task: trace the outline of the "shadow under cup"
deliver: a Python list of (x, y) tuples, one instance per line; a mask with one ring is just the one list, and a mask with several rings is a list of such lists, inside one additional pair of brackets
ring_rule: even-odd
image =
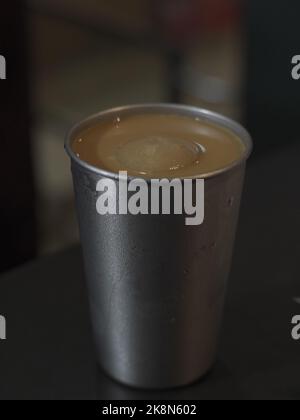
[[(160, 389), (181, 386), (195, 381), (207, 373), (214, 363), (226, 289), (226, 284), (230, 268), (246, 163), (252, 147), (251, 137), (240, 125), (220, 115), (208, 111), (186, 106), (157, 104), (130, 106), (107, 111), (94, 116), (76, 126), (66, 140), (66, 149), (71, 159), (76, 201), (87, 280), (91, 313), (99, 364), (105, 372), (118, 381), (134, 387)], [(119, 188), (118, 175), (93, 167), (79, 159), (72, 150), (72, 142), (82, 130), (101, 120), (143, 112), (141, 113), (165, 113), (196, 117), (228, 129), (237, 135), (245, 146), (245, 151), (237, 162), (224, 169), (204, 175), (205, 183), (205, 218), (203, 224), (196, 226), (186, 226), (185, 221), (186, 216), (174, 214), (166, 215), (99, 215), (96, 210), (97, 193), (96, 188), (98, 181), (106, 177), (115, 180)]]

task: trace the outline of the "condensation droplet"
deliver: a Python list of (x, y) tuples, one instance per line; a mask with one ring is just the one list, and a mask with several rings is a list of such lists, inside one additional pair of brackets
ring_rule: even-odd
[(115, 124), (118, 129), (119, 127), (120, 122), (121, 124), (121, 118), (119, 117), (117, 117), (115, 121)]
[(234, 197), (230, 197), (228, 200), (228, 206), (231, 207), (233, 206), (234, 201)]

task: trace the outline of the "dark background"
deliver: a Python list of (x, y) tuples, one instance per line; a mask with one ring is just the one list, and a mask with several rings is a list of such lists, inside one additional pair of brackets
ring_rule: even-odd
[[(63, 153), (63, 138), (66, 131), (75, 121), (89, 114), (111, 106), (134, 102), (167, 101), (190, 103), (222, 112), (243, 122), (253, 135), (255, 145), (254, 160), (260, 155), (264, 158), (276, 150), (284, 150), (290, 143), (299, 141), (298, 130), (298, 114), (300, 106), (300, 83), (291, 79), (291, 60), (294, 55), (300, 54), (298, 20), (300, 5), (296, 0), (289, 0), (289, 8), (283, 1), (196, 0), (153, 1), (115, 0), (111, 2), (97, 1), (20, 1), (12, 0), (1, 5), (0, 28), (0, 53), (7, 59), (7, 80), (0, 81), (0, 117), (1, 139), (0, 162), (1, 188), (0, 215), (1, 247), (0, 271), (6, 270), (37, 256), (64, 248), (78, 240), (74, 214), (68, 162)], [(299, 190), (295, 179), (295, 193)]]

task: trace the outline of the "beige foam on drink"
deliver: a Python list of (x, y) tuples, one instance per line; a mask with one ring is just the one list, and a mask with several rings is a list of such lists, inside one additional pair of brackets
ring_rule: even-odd
[(127, 171), (129, 175), (150, 178), (179, 178), (200, 176), (226, 167), (238, 160), (245, 151), (245, 147), (240, 139), (232, 132), (225, 128), (213, 124), (202, 119), (173, 114), (150, 114), (146, 113), (116, 118), (110, 121), (103, 120), (90, 127), (83, 130), (74, 141), (72, 146), (73, 150), (80, 159), (98, 168), (112, 172)]

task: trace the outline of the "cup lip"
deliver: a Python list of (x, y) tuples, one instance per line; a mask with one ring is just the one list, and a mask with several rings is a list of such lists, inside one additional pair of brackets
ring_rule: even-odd
[[(88, 127), (102, 119), (116, 117), (122, 115), (127, 115), (144, 111), (149, 113), (162, 111), (166, 113), (182, 115), (189, 117), (198, 118), (213, 123), (227, 129), (237, 135), (244, 145), (246, 149), (239, 159), (226, 166), (219, 169), (202, 174), (188, 177), (171, 177), (168, 179), (207, 179), (212, 178), (227, 172), (243, 164), (249, 157), (253, 149), (253, 142), (250, 134), (242, 125), (230, 118), (218, 113), (206, 109), (188, 105), (167, 103), (146, 103), (142, 104), (138, 104), (116, 107), (96, 113), (78, 123), (69, 130), (65, 139), (65, 149), (72, 162), (84, 169), (102, 177), (118, 180), (120, 180), (119, 173), (114, 172), (99, 168), (88, 163), (80, 159), (72, 149), (72, 144), (75, 138), (83, 129)], [(141, 178), (149, 183), (154, 178), (141, 177), (128, 175), (127, 180)]]

